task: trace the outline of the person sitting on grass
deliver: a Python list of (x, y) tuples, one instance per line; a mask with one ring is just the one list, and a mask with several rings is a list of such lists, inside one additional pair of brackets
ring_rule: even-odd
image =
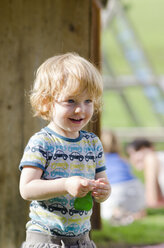
[(137, 170), (142, 170), (144, 174), (145, 188), (146, 201), (147, 207), (154, 208), (164, 207), (164, 151), (155, 151), (155, 148), (152, 142), (151, 143), (148, 139), (142, 138), (138, 139), (136, 139), (130, 143), (128, 144), (126, 149), (130, 160)]
[(110, 221), (111, 224), (116, 225), (125, 225), (130, 223), (134, 220), (145, 216), (145, 206), (144, 187), (143, 183), (132, 173), (131, 167), (127, 161), (125, 160), (121, 154), (121, 150), (120, 145), (116, 136), (115, 133), (109, 130), (103, 130), (101, 136), (101, 140), (104, 148), (108, 179), (110, 182), (112, 189), (110, 198), (105, 202), (101, 204), (101, 217)]

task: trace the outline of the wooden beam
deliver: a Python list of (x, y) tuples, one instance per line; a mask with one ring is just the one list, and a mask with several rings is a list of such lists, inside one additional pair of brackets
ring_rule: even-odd
[(164, 128), (162, 127), (134, 127), (130, 128), (114, 128), (113, 130), (116, 134), (120, 141), (125, 142), (130, 142), (135, 139), (138, 138), (146, 138), (150, 140), (150, 141), (157, 142), (164, 142)]
[(164, 77), (163, 75), (159, 76), (157, 76), (153, 79), (146, 82), (142, 82), (136, 79), (136, 77), (131, 75), (125, 76), (117, 76), (113, 77), (113, 76), (104, 75), (103, 77), (104, 85), (104, 89), (107, 90), (114, 90), (123, 89), (127, 87), (134, 87), (138, 86), (142, 87), (146, 84), (145, 83), (148, 85), (160, 85), (160, 88), (162, 88), (164, 92)]
[(0, 151), (0, 192), (1, 196), (0, 205), (0, 221), (1, 225), (0, 232), (0, 247), (13, 248), (18, 248), (25, 237), (25, 224), (28, 218), (28, 203), (21, 199), (18, 188), (19, 178), (18, 164), (19, 164), (25, 145), (32, 134), (43, 126), (43, 122), (39, 119), (32, 117), (31, 107), (29, 106), (28, 93), (34, 79), (34, 73), (40, 64), (47, 58), (56, 54), (74, 51), (88, 59), (91, 57), (91, 14), (92, 0), (82, 0), (38, 0), (32, 1), (18, 0), (0, 0), (0, 41), (1, 45), (0, 54), (0, 61), (1, 65), (0, 69), (1, 79), (0, 89), (1, 113), (1, 123), (0, 136), (2, 141), (2, 145)]

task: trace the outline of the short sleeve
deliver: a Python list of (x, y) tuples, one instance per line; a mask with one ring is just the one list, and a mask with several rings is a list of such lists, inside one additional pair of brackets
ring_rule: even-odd
[(96, 157), (96, 173), (102, 172), (102, 171), (106, 170), (105, 161), (104, 153), (102, 144), (99, 138), (96, 136), (95, 140), (94, 138)]
[(19, 168), (21, 171), (25, 165), (37, 167), (45, 171), (48, 161), (50, 161), (52, 159), (53, 153), (53, 146), (50, 145), (48, 141), (47, 142), (43, 134), (35, 134), (35, 135), (31, 137), (29, 141), (24, 150), (23, 156), (20, 163)]

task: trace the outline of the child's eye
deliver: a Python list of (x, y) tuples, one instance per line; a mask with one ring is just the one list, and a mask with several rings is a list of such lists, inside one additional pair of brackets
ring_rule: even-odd
[(85, 100), (86, 103), (91, 103), (93, 101), (90, 99)]
[(74, 103), (76, 101), (72, 99), (68, 99), (67, 102), (70, 103)]

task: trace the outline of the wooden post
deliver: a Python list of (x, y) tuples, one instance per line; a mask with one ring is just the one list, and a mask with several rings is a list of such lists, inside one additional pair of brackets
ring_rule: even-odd
[[(97, 67), (101, 72), (101, 60), (100, 41), (100, 30), (101, 26), (100, 19), (100, 8), (99, 1), (92, 0), (92, 14), (91, 37), (91, 60)], [(93, 230), (94, 229), (100, 229), (101, 227), (100, 208), (100, 204), (96, 203), (94, 203), (93, 212), (91, 220)], [(95, 117), (93, 118), (96, 120), (91, 121), (88, 126), (88, 130), (91, 131), (100, 137), (100, 113)]]
[[(28, 92), (34, 80), (34, 72), (45, 59), (56, 54), (75, 51), (86, 58), (92, 60), (97, 64), (99, 60), (93, 50), (98, 42), (94, 39), (97, 35), (95, 30), (97, 26), (92, 27), (93, 23), (95, 19), (93, 11), (93, 4), (92, 0), (38, 0), (33, 1), (17, 0), (0, 0), (0, 41), (1, 45), (0, 54), (0, 69), (1, 81), (0, 86), (1, 120), (0, 136), (1, 138), (0, 161), (0, 193), (1, 197), (0, 204), (0, 247), (13, 248), (19, 248), (25, 237), (25, 224), (28, 218), (28, 203), (21, 199), (19, 192), (19, 174), (18, 167), (25, 145), (32, 134), (40, 129), (43, 124), (39, 119), (32, 117), (31, 109), (29, 105), (28, 96)], [(89, 126), (95, 133), (99, 133), (99, 122), (96, 124)]]

